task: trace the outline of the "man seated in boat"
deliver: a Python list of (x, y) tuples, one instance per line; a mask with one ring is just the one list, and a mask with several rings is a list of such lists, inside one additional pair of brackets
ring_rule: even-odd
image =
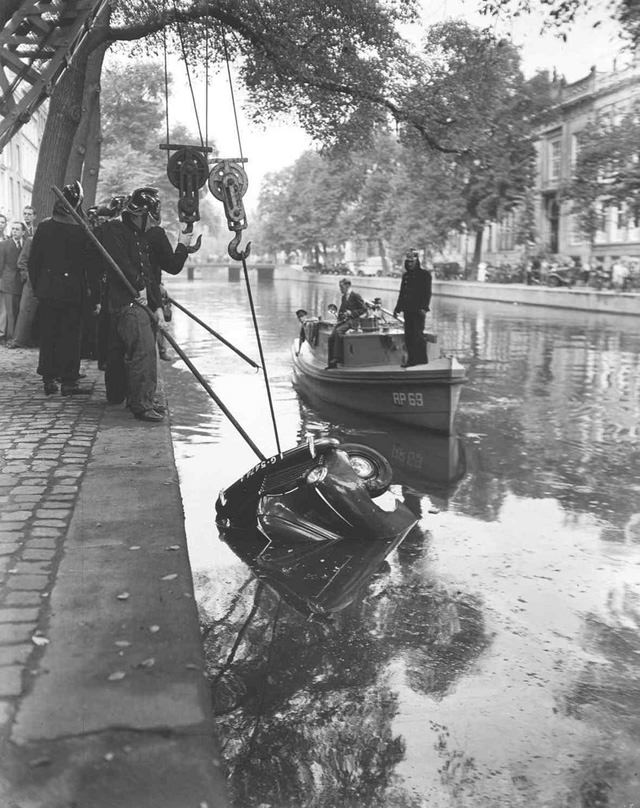
[(337, 322), (329, 336), (328, 345), (328, 362), (327, 369), (336, 369), (341, 358), (341, 338), (344, 333), (355, 327), (359, 318), (367, 312), (367, 307), (362, 297), (356, 292), (352, 290), (350, 280), (345, 278), (339, 281), (339, 286), (342, 297), (337, 316)]

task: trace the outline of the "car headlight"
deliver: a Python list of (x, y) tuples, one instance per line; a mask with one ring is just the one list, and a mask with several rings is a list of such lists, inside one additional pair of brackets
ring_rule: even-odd
[(308, 484), (317, 484), (321, 482), (326, 477), (327, 473), (327, 466), (317, 466), (310, 471), (307, 475), (306, 479)]

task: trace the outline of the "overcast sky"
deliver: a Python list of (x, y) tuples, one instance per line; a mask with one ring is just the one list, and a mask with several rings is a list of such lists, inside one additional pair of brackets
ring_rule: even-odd
[[(592, 25), (596, 17), (581, 16), (568, 33), (566, 42), (551, 33), (541, 33), (541, 21), (535, 18), (493, 21), (478, 14), (476, 0), (424, 0), (423, 22), (428, 25), (459, 17), (479, 26), (491, 25), (497, 34), (509, 36), (522, 50), (524, 72), (529, 76), (541, 69), (556, 70), (570, 82), (585, 76), (593, 64), (601, 71), (611, 70), (616, 57), (619, 65), (630, 57), (620, 54), (622, 45), (616, 27), (605, 20), (607, 0), (601, 1), (602, 13), (597, 16), (606, 21), (596, 28)], [(249, 178), (249, 189), (245, 198), (245, 205), (249, 211), (256, 203), (259, 188), (265, 175), (293, 163), (303, 150), (311, 147), (311, 142), (295, 124), (271, 124), (263, 130), (244, 117), (241, 108), (242, 99), (237, 85), (234, 89), (238, 108), (240, 136), (244, 156), (248, 158), (246, 168)], [(210, 83), (209, 100), (210, 117), (209, 138), (216, 143), (220, 155), (227, 157), (240, 156), (228, 80), (224, 72)], [(170, 112), (179, 116), (192, 131), (197, 131), (193, 109), (183, 68), (179, 64), (172, 70), (177, 91)], [(204, 110), (204, 86), (194, 83), (196, 102)]]

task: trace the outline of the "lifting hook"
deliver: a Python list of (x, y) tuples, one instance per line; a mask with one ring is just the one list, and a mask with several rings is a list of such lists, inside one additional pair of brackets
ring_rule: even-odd
[[(202, 236), (203, 235), (199, 234), (194, 244), (191, 245), (186, 248), (188, 254), (192, 254), (196, 252), (200, 249), (202, 241)], [(193, 222), (187, 223), (185, 229), (181, 232), (186, 235), (193, 232)]]
[(239, 245), (241, 237), (241, 231), (237, 230), (234, 237), (229, 243), (228, 248), (228, 253), (233, 260), (240, 262), (247, 259), (250, 253), (251, 242), (248, 242), (244, 250), (240, 251), (237, 249)]
[(247, 158), (240, 158), (236, 159), (221, 159), (213, 167), (209, 176), (209, 188), (214, 197), (223, 202), (225, 212), (227, 220), (228, 229), (236, 234), (228, 246), (228, 253), (232, 259), (241, 262), (249, 256), (251, 243), (249, 241), (243, 251), (238, 250), (241, 237), (241, 231), (247, 228), (247, 221), (242, 199), (248, 187), (248, 179), (242, 164)]

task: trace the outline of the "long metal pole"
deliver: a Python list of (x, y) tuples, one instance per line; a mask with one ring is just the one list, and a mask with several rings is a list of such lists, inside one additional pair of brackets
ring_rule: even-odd
[(191, 371), (197, 380), (216, 403), (259, 458), (261, 461), (267, 458), (254, 443), (221, 400), (215, 393), (211, 387), (188, 358), (168, 331), (163, 330), (164, 336), (187, 366)]
[(132, 296), (134, 302), (146, 310), (152, 321), (155, 325), (155, 318), (147, 306), (138, 300), (139, 293), (128, 280), (119, 266), (97, 238), (87, 223), (68, 202), (58, 187), (52, 185), (52, 190), (56, 196), (65, 206), (66, 211), (71, 214), (75, 221), (81, 226), (102, 255)]
[(179, 309), (228, 347), (232, 349), (237, 354), (248, 363), (258, 370), (260, 366), (257, 363), (246, 355), (200, 319), (194, 314), (174, 299), (169, 296), (168, 300)]

